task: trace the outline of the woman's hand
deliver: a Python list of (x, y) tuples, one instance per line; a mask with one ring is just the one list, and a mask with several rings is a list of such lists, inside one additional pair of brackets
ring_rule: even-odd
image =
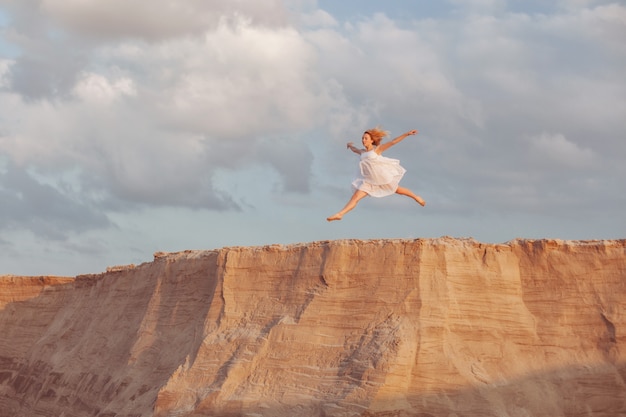
[(400, 142), (406, 138), (406, 137), (417, 134), (419, 132), (416, 130), (411, 130), (395, 138), (389, 142), (384, 143), (380, 145), (375, 149), (378, 154), (382, 154), (382, 152), (386, 150), (390, 147)]
[(360, 155), (361, 154), (365, 151), (359, 149), (354, 146), (353, 142), (348, 142), (346, 146), (347, 146), (348, 149), (355, 153)]

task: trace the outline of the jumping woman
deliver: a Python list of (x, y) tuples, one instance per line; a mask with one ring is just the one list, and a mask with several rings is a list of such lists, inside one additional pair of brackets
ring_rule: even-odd
[(327, 221), (341, 220), (344, 214), (355, 208), (358, 202), (366, 196), (383, 197), (394, 193), (407, 196), (413, 199), (423, 207), (426, 203), (422, 198), (406, 188), (400, 187), (399, 183), (406, 171), (400, 164), (398, 160), (382, 156), (383, 152), (409, 136), (417, 134), (417, 130), (412, 130), (401, 135), (388, 142), (380, 143), (389, 133), (377, 127), (366, 131), (362, 135), (363, 149), (356, 148), (352, 142), (347, 143), (347, 148), (353, 152), (360, 155), (360, 174), (352, 183), (354, 194), (342, 210), (327, 218)]

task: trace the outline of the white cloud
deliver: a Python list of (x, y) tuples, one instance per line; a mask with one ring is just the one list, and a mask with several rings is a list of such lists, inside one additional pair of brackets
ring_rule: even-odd
[[(6, 123), (7, 130), (0, 142), (0, 149), (23, 166), (37, 164), (50, 175), (78, 167), (83, 171), (83, 187), (99, 187), (104, 195), (135, 203), (231, 208), (237, 206), (227, 192), (218, 190), (211, 183), (218, 168), (234, 169), (249, 163), (269, 165), (279, 172), (288, 191), (304, 191), (309, 189), (310, 164), (306, 150), (285, 152), (288, 142), (296, 142), (298, 132), (307, 131), (317, 124), (330, 98), (314, 73), (316, 53), (294, 28), (281, 26), (274, 28), (256, 25), (246, 18), (233, 18), (196, 37), (178, 38), (158, 43), (127, 41), (90, 50), (91, 63), (77, 74), (69, 97), (29, 101), (10, 93), (3, 95), (1, 105), (21, 116)], [(280, 137), (282, 145), (268, 154), (261, 147)], [(294, 153), (304, 160), (292, 164)]]
[[(221, 137), (257, 136), (263, 132), (274, 131), (282, 132), (309, 128), (325, 102), (318, 92), (319, 84), (312, 70), (315, 63), (315, 55), (310, 47), (293, 28), (269, 29), (252, 26), (243, 21), (235, 28), (225, 24), (219, 26), (216, 31), (207, 33), (200, 43), (170, 44), (165, 59), (175, 61), (182, 71), (171, 71), (162, 81), (162, 96), (159, 101), (163, 118), (172, 122), (179, 128), (196, 130)], [(163, 62), (162, 68), (167, 68), (167, 62)]]
[[(342, 98), (335, 96), (337, 107), (333, 114), (336, 119), (339, 114), (365, 110), (366, 114), (355, 119), (355, 121), (366, 119), (367, 123), (381, 123), (381, 120), (400, 119), (415, 123), (419, 121), (441, 126), (468, 123), (480, 126), (482, 122), (482, 110), (478, 102), (460, 91), (447, 70), (444, 56), (437, 42), (433, 43), (428, 39), (432, 34), (434, 38), (439, 36), (430, 25), (410, 27), (401, 27), (381, 13), (354, 25), (348, 25), (341, 30), (323, 29), (307, 33), (307, 38), (318, 48), (320, 59), (319, 72)], [(350, 107), (345, 107), (345, 102), (351, 103)]]
[(116, 98), (120, 96), (136, 96), (136, 89), (134, 83), (131, 79), (124, 77), (111, 81), (101, 75), (93, 73), (84, 73), (75, 86), (73, 91), (78, 98), (83, 101), (89, 103), (95, 103), (110, 104)]

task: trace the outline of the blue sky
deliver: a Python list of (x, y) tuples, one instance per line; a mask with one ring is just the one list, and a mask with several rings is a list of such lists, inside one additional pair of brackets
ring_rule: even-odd
[[(554, 2), (501, 0), (395, 1), (321, 1), (307, 0), (180, 2), (162, 4), (145, 0), (128, 3), (121, 0), (68, 2), (0, 0), (0, 274), (65, 275), (100, 272), (108, 266), (151, 261), (153, 252), (302, 242), (349, 238), (472, 237), (483, 242), (503, 242), (516, 238), (607, 239), (626, 238), (626, 137), (626, 45), (626, 5), (624, 1), (560, 0)], [(407, 171), (402, 183), (428, 201), (424, 209), (405, 197), (367, 198), (339, 222), (324, 221), (347, 202), (359, 158), (344, 147), (347, 141), (359, 142), (362, 130), (381, 124), (393, 137), (415, 128), (420, 132), (387, 151), (386, 156), (399, 159)]]

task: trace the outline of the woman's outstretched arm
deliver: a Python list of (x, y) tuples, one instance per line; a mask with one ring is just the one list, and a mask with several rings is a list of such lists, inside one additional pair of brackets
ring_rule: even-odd
[(363, 151), (364, 150), (359, 149), (354, 146), (353, 142), (348, 142), (347, 144), (347, 148), (351, 150), (353, 152), (360, 155)]
[(399, 136), (388, 142), (381, 144), (376, 148), (376, 152), (379, 154), (383, 152), (392, 146), (398, 143), (403, 140), (408, 136), (417, 134), (419, 132), (416, 130), (412, 130), (410, 131), (405, 133)]

